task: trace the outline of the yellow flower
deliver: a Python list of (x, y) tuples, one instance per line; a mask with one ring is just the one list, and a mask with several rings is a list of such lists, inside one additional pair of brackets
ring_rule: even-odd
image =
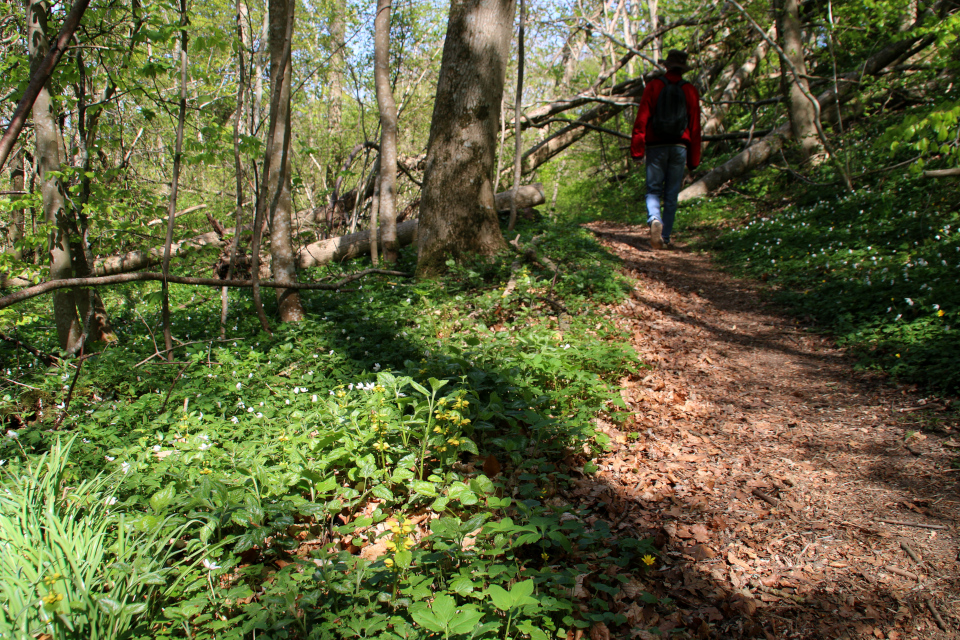
[(61, 573), (57, 572), (52, 574), (51, 574), (44, 578), (43, 581), (47, 586), (53, 585), (52, 584), (63, 577)]
[(212, 473), (212, 470), (208, 468), (204, 468), (199, 471), (199, 473), (202, 475), (207, 475)]
[(337, 392), (337, 397), (341, 398), (345, 397), (346, 393), (342, 390), (341, 390)]
[(460, 426), (464, 426), (470, 424), (472, 420), (468, 419), (464, 418), (465, 419), (461, 419), (459, 423)]
[(643, 556), (642, 560), (647, 566), (651, 566), (655, 563), (655, 559), (653, 556), (648, 554), (648, 555)]
[(449, 444), (456, 447), (460, 444), (460, 440), (459, 440), (455, 438), (452, 438), (448, 440)]
[(945, 311), (941, 309), (937, 312), (938, 317), (942, 317), (945, 315)]
[(42, 598), (43, 602), (47, 605), (53, 605), (63, 600), (64, 599), (64, 595), (55, 591), (49, 591), (47, 595)]
[(437, 402), (439, 406), (445, 406), (447, 403), (447, 398), (445, 397), (441, 397)]
[(386, 549), (391, 550), (391, 551), (396, 549), (396, 544), (392, 541), (388, 541), (384, 543)]
[(375, 392), (382, 393), (385, 391), (385, 388), (378, 384), (373, 389)]
[(408, 538), (404, 540), (404, 546), (408, 549), (412, 548), (415, 544), (414, 540), (412, 538)]
[(900, 358), (901, 356), (898, 352), (896, 355), (897, 358)]
[(447, 449), (447, 447), (445, 446), (441, 446), (436, 449), (441, 453), (446, 451)]
[(392, 559), (388, 558), (384, 560), (384, 564), (389, 567), (391, 567), (394, 565), (394, 561)]
[(542, 560), (546, 562), (549, 558), (549, 555), (545, 552), (544, 551), (541, 555)]
[(436, 433), (442, 433), (442, 431), (441, 427), (437, 426), (432, 430)]

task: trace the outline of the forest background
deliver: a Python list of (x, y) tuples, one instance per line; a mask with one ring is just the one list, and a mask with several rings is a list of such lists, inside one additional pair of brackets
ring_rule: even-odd
[[(0, 321), (5, 464), (2, 536), (22, 553), (4, 555), (0, 633), (65, 636), (388, 636), (550, 637), (588, 628), (630, 629), (635, 623), (619, 605), (626, 587), (637, 601), (669, 610), (671, 602), (634, 586), (658, 555), (652, 539), (620, 539), (562, 499), (571, 477), (592, 473), (592, 452), (606, 445), (595, 418), (619, 419), (616, 380), (643, 367), (603, 310), (628, 292), (615, 264), (575, 223), (600, 218), (642, 223), (643, 180), (627, 153), (636, 102), (669, 48), (689, 51), (704, 105), (705, 162), (684, 184), (682, 219), (730, 268), (767, 281), (771, 296), (805, 322), (832, 333), (867, 367), (948, 397), (960, 389), (959, 349), (951, 331), (960, 311), (958, 220), (958, 3), (949, 1), (597, 2), (345, 3), (192, 3), (7, 3), (0, 25), (4, 136)], [(66, 47), (45, 82), (43, 60), (60, 35)], [(592, 576), (590, 600), (575, 595), (585, 575)]]

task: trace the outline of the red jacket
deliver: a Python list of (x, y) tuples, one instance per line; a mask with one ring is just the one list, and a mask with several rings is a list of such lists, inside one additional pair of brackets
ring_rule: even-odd
[[(631, 148), (631, 156), (638, 160), (644, 156), (646, 147), (667, 143), (658, 139), (649, 128), (649, 120), (661, 91), (666, 84), (660, 77), (648, 82), (643, 93), (633, 129)], [(692, 170), (701, 163), (701, 133), (699, 99), (698, 92), (692, 83), (687, 82), (682, 86), (686, 99), (689, 123), (682, 136), (682, 142), (687, 148), (687, 167)], [(681, 74), (674, 70), (667, 71), (666, 78), (672, 82), (681, 81)]]

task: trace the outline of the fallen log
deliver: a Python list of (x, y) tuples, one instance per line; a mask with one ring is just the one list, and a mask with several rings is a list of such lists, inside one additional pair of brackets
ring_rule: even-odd
[[(535, 183), (533, 184), (520, 186), (518, 190), (517, 205), (518, 209), (528, 208), (538, 206), (545, 203), (545, 195), (542, 183)], [(495, 194), (495, 206), (498, 212), (509, 211), (510, 209), (513, 189), (507, 191)]]
[[(297, 262), (298, 269), (304, 269), (332, 262), (340, 262), (367, 254), (370, 250), (370, 230), (364, 230), (357, 233), (345, 235), (316, 242), (303, 247), (299, 252)], [(415, 239), (418, 225), (418, 220), (409, 220), (397, 225), (396, 229), (398, 248), (411, 244)], [(378, 229), (378, 244), (380, 240), (382, 229)]]
[[(775, 129), (762, 139), (706, 174), (681, 192), (678, 199), (681, 202), (693, 200), (707, 195), (728, 181), (751, 170), (765, 162), (782, 147), (784, 141), (792, 136), (791, 126), (787, 123)], [(877, 74), (889, 65), (898, 61), (904, 53), (913, 49), (915, 44), (932, 43), (931, 39), (918, 36), (888, 45), (865, 61), (858, 71), (843, 75), (839, 91), (831, 88), (816, 97), (822, 109), (836, 103), (840, 103), (853, 97), (862, 76)]]

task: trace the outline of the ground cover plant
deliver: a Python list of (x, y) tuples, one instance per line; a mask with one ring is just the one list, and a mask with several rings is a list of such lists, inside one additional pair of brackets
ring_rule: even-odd
[[(7, 603), (0, 616), (26, 633), (90, 638), (79, 618), (93, 610), (130, 637), (425, 637), (550, 637), (602, 621), (613, 629), (626, 619), (609, 603), (627, 577), (654, 562), (650, 540), (618, 540), (602, 523), (576, 511), (562, 496), (565, 485), (596, 470), (590, 460), (606, 443), (594, 424), (599, 412), (615, 415), (620, 400), (616, 381), (644, 366), (598, 305), (621, 299), (626, 289), (611, 260), (586, 233), (574, 227), (540, 230), (523, 228), (521, 243), (538, 231), (538, 252), (565, 265), (557, 275), (538, 263), (511, 269), (515, 256), (455, 267), (447, 281), (364, 280), (352, 290), (305, 295), (309, 319), (262, 333), (247, 295), (231, 292), (238, 310), (221, 341), (215, 321), (220, 300), (208, 291), (173, 287), (174, 331), (181, 341), (172, 364), (157, 356), (158, 309), (148, 286), (110, 292), (119, 344), (102, 345), (84, 362), (63, 360), (53, 369), (21, 348), (3, 346), (4, 485), (19, 486), (44, 465), (55, 465), (29, 514), (80, 514), (101, 553), (93, 558), (85, 545), (75, 545), (100, 580), (81, 601), (60, 585), (75, 579), (79, 567), (51, 553), (4, 566)], [(55, 338), (28, 304), (5, 318), (19, 340), (54, 353)], [(590, 579), (596, 594), (586, 605), (572, 597), (579, 580)], [(120, 596), (118, 570), (133, 590), (125, 601)], [(14, 511), (3, 510), (4, 523), (15, 526)], [(89, 497), (81, 505), (70, 497), (81, 490)]]

